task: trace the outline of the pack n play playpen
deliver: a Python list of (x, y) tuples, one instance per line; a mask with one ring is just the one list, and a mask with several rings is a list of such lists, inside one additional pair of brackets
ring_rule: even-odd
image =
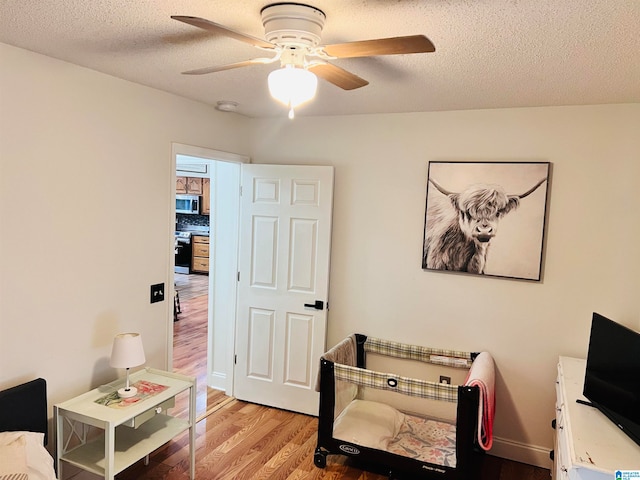
[[(346, 338), (322, 356), (317, 387), (320, 393), (318, 441), (314, 456), (315, 466), (325, 468), (329, 454), (347, 455), (362, 465), (388, 474), (390, 479), (447, 479), (469, 480), (478, 477), (485, 451), (491, 448), (494, 410), (494, 363), (490, 354), (438, 349), (406, 344), (355, 334)], [(377, 369), (392, 367), (395, 373), (384, 373), (366, 365), (375, 357)], [(404, 374), (404, 364), (410, 364), (410, 376)], [(450, 380), (457, 376), (460, 380), (459, 386)]]

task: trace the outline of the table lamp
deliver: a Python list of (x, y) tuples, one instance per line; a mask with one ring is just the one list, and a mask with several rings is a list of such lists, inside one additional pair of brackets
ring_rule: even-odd
[(145, 356), (141, 337), (139, 333), (123, 333), (115, 336), (110, 359), (110, 366), (117, 368), (126, 368), (126, 382), (125, 387), (118, 390), (118, 396), (121, 398), (129, 398), (135, 396), (138, 390), (134, 387), (130, 386), (129, 377), (129, 369), (141, 365), (145, 363)]

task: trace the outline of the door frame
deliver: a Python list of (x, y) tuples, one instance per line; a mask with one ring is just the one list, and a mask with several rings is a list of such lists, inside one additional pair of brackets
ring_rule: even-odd
[[(224, 294), (227, 299), (233, 294), (234, 302), (227, 302), (227, 311), (225, 317), (230, 318), (232, 323), (223, 334), (227, 338), (215, 339), (215, 316), (214, 299), (216, 295), (216, 273), (217, 262), (215, 262), (217, 244), (214, 240), (212, 252), (214, 261), (209, 264), (214, 269), (209, 271), (209, 294), (207, 338), (207, 385), (217, 389), (224, 389), (228, 396), (233, 394), (233, 374), (236, 314), (236, 304), (235, 300), (237, 289), (236, 275), (232, 275), (233, 283)], [(177, 159), (178, 155), (193, 157), (210, 161), (214, 166), (216, 162), (228, 162), (240, 165), (251, 162), (248, 156), (201, 147), (172, 142), (170, 189), (170, 205), (168, 226), (175, 225), (176, 216), (175, 209), (175, 194)], [(174, 330), (173, 301), (167, 303), (167, 370), (171, 371), (173, 367), (173, 336)], [(235, 248), (232, 258), (232, 263), (226, 266), (228, 270), (232, 269), (237, 273), (239, 230), (239, 201), (240, 177), (238, 174), (238, 210), (236, 215), (238, 231), (235, 236)], [(172, 240), (172, 235), (168, 235), (169, 248), (167, 249), (169, 257), (169, 265), (168, 278), (173, 279), (175, 262), (174, 244)], [(224, 361), (214, 363), (213, 347), (214, 343), (220, 343), (232, 347), (223, 354)], [(211, 211), (215, 214), (221, 203), (215, 194), (211, 198)], [(173, 299), (175, 294), (173, 282), (169, 280), (168, 298)], [(213, 177), (211, 183), (211, 187), (214, 192), (219, 191), (216, 187), (217, 177)], [(215, 369), (220, 367), (221, 362), (224, 372), (216, 372)], [(233, 249), (233, 245), (226, 247)]]

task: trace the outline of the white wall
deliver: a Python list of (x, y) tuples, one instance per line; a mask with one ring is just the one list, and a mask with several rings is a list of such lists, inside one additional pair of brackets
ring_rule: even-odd
[[(149, 284), (170, 281), (170, 203), (173, 199), (171, 141), (253, 156), (261, 163), (331, 164), (336, 167), (329, 343), (334, 344), (352, 331), (403, 341), (493, 352), (498, 366), (497, 452), (540, 463), (551, 446), (550, 420), (553, 416), (553, 382), (557, 355), (585, 356), (591, 312), (595, 310), (628, 325), (640, 327), (640, 254), (635, 246), (639, 235), (640, 105), (527, 109), (342, 117), (250, 120), (233, 114), (223, 114), (207, 106), (12, 47), (0, 45), (0, 389), (40, 375), (49, 381), (49, 402), (57, 402), (116, 377), (107, 363), (113, 334), (126, 330), (142, 331), (150, 366), (165, 367), (171, 302), (149, 305)], [(421, 271), (420, 267), (427, 161), (448, 160), (540, 160), (554, 163), (544, 277), (540, 283)]]
[[(543, 108), (332, 117), (253, 121), (252, 159), (257, 163), (327, 164), (336, 166), (328, 343), (332, 346), (352, 331), (422, 345), (492, 352), (498, 366), (495, 454), (548, 466), (548, 452), (552, 447), (551, 420), (554, 416), (554, 378), (558, 354), (585, 358), (592, 311), (597, 311), (636, 329), (640, 323), (640, 252), (637, 247), (640, 236), (640, 104), (611, 106)], [(427, 165), (430, 160), (550, 161), (553, 165), (543, 279), (540, 283), (421, 270)]]
[(107, 365), (114, 334), (124, 331), (141, 331), (149, 366), (167, 368), (168, 325), (172, 307), (170, 299), (150, 305), (150, 284), (171, 282), (170, 262), (174, 227), (169, 216), (175, 187), (172, 183), (172, 141), (244, 154), (248, 119), (237, 115), (218, 112), (211, 107), (0, 43), (0, 237), (0, 389), (41, 375), (48, 380), (50, 404), (58, 402), (115, 378), (118, 373)]

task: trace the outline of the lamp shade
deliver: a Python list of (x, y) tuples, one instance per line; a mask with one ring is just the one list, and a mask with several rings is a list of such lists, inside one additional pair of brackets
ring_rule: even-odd
[(288, 65), (280, 69), (272, 71), (268, 77), (268, 85), (271, 96), (290, 108), (296, 107), (303, 103), (312, 99), (315, 95), (317, 88), (317, 77), (311, 72), (303, 68), (297, 68), (292, 65)]
[(123, 333), (115, 336), (113, 343), (112, 351), (110, 359), (110, 366), (114, 368), (129, 368), (139, 366), (146, 362), (141, 336), (139, 333)]

